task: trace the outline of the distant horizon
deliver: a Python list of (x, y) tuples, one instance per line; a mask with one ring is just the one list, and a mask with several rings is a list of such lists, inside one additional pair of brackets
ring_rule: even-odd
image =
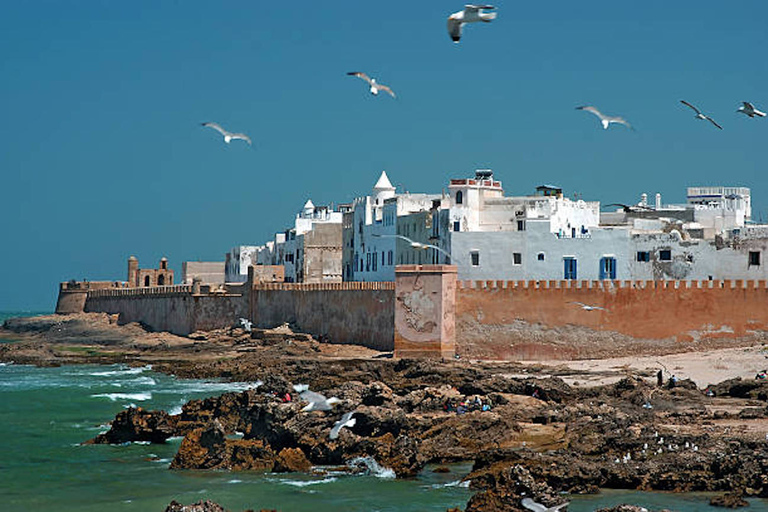
[[(585, 5), (560, 0), (547, 4), (496, 3), (497, 20), (466, 27), (459, 44), (450, 41), (446, 16), (462, 8), (463, 2), (364, 4), (343, 0), (329, 5), (299, 0), (288, 13), (283, 5), (236, 2), (223, 7), (202, 1), (66, 4), (46, 0), (8, 5), (0, 22), (0, 92), (6, 104), (0, 135), (3, 200), (0, 204), (0, 226), (6, 251), (0, 251), (1, 309), (53, 310), (58, 283), (71, 279), (110, 280), (124, 275), (128, 255), (153, 266), (164, 255), (179, 275), (182, 261), (220, 261), (231, 246), (261, 244), (286, 226), (308, 198), (317, 204), (344, 203), (367, 193), (383, 169), (394, 185), (419, 192), (441, 191), (452, 177), (470, 176), (476, 169), (491, 168), (509, 195), (523, 195), (542, 183), (557, 183), (567, 196), (609, 203), (635, 203), (642, 192), (678, 203), (688, 185), (748, 186), (753, 194), (753, 219), (768, 219), (768, 179), (761, 149), (768, 134), (768, 118), (751, 119), (736, 111), (743, 100), (768, 111), (768, 67), (760, 49), (768, 47), (768, 3), (748, 0), (736, 8), (713, 0), (627, 4), (598, 0)], [(364, 82), (346, 73), (360, 70), (393, 88), (398, 98), (370, 95)], [(637, 131), (613, 124), (603, 131), (598, 118), (575, 107), (591, 104), (607, 115), (624, 117)], [(252, 138), (253, 146), (236, 140), (227, 145), (220, 134), (200, 124), (211, 121)], [(723, 131), (700, 119), (679, 100), (686, 100), (717, 120)]]

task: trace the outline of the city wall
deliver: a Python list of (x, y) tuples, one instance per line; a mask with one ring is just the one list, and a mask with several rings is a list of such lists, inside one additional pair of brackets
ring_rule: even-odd
[(272, 283), (254, 284), (251, 293), (250, 314), (255, 326), (262, 328), (272, 328), (288, 322), (296, 329), (332, 343), (357, 344), (384, 351), (391, 351), (394, 346), (394, 282), (377, 283), (347, 282), (342, 283), (293, 284), (289, 283)]
[[(456, 297), (457, 341), (460, 349), (471, 346), (486, 354), (495, 352), (499, 358), (534, 359), (589, 358), (594, 349), (607, 350), (594, 344), (595, 340), (613, 341), (616, 356), (626, 352), (626, 343), (638, 341), (648, 343), (661, 340), (694, 346), (709, 340), (764, 336), (768, 328), (768, 289), (765, 281), (713, 281), (463, 281), (458, 283)], [(567, 339), (569, 330), (572, 340), (562, 345), (553, 342), (553, 338)]]

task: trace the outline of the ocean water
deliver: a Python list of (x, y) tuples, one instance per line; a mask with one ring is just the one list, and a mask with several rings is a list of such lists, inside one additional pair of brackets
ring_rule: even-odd
[[(108, 429), (104, 424), (124, 408), (133, 405), (177, 413), (185, 401), (249, 388), (252, 384), (178, 379), (152, 371), (150, 367), (132, 368), (120, 365), (103, 366), (87, 365), (46, 368), (0, 363), (0, 508), (5, 511), (49, 510), (64, 511), (162, 511), (172, 499), (186, 504), (205, 499), (216, 501), (234, 512), (249, 509), (274, 508), (285, 512), (360, 511), (443, 511), (451, 507), (464, 507), (473, 492), (458, 483), (470, 470), (471, 464), (451, 465), (451, 473), (435, 473), (428, 468), (418, 478), (403, 480), (390, 479), (384, 470), (361, 476), (334, 474), (322, 476), (252, 472), (203, 471), (172, 471), (168, 468), (181, 440), (173, 439), (162, 445), (143, 444), (83, 446), (82, 442)], [(597, 496), (571, 497), (570, 511), (589, 511), (621, 503), (634, 503), (655, 511), (664, 508), (684, 512), (710, 509), (707, 495), (681, 495), (616, 491), (606, 491)], [(768, 511), (768, 501), (751, 499), (749, 511)], [(0, 321), (16, 314), (0, 313)]]

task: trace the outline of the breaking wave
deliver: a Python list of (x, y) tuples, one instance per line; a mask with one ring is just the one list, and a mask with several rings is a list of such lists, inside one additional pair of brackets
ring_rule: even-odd
[(368, 474), (381, 478), (392, 479), (396, 477), (394, 470), (380, 465), (376, 460), (371, 457), (358, 457), (352, 459), (347, 462), (347, 467), (356, 468), (364, 467)]

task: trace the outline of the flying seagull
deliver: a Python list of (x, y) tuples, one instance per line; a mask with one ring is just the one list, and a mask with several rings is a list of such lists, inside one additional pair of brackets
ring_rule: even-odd
[(252, 142), (250, 138), (246, 134), (242, 133), (233, 133), (226, 130), (221, 126), (217, 123), (213, 122), (204, 122), (202, 126), (211, 128), (219, 132), (224, 138), (224, 142), (228, 144), (233, 140), (239, 139), (246, 141), (250, 146)]
[(710, 121), (713, 125), (722, 130), (722, 127), (714, 120), (710, 117), (704, 114), (696, 107), (684, 100), (680, 100), (681, 103), (687, 106), (692, 109), (696, 112), (696, 118), (702, 120), (706, 120)]
[(604, 129), (608, 129), (608, 128), (611, 123), (621, 124), (631, 129), (633, 129), (631, 125), (626, 120), (621, 117), (615, 116), (608, 116), (601, 113), (598, 109), (593, 106), (580, 106), (575, 108), (578, 110), (583, 110), (589, 112), (593, 114), (599, 118)]
[(439, 247), (434, 245), (417, 242), (409, 238), (402, 235), (374, 234), (371, 236), (376, 237), (399, 238), (407, 242), (412, 248), (424, 250), (431, 248), (436, 250), (444, 254), (450, 259), (452, 255)]
[(749, 102), (742, 102), (743, 106), (738, 109), (737, 112), (740, 112), (752, 118), (756, 116), (761, 117), (766, 117), (766, 113), (759, 110), (754, 107), (754, 105)]
[(629, 205), (621, 203), (611, 203), (604, 206), (617, 206), (622, 208), (624, 212), (652, 211), (653, 211), (653, 208), (647, 206), (639, 205)]
[(448, 17), (447, 26), (449, 34), (454, 43), (458, 43), (461, 37), (463, 25), (467, 23), (480, 22), (489, 22), (496, 18), (497, 12), (487, 13), (482, 11), (495, 9), (495, 7), (490, 5), (473, 5), (467, 4), (463, 10), (453, 13)]
[(239, 321), (241, 325), (246, 332), (251, 332), (252, 328), (252, 322), (249, 320), (245, 318), (240, 318)]
[(607, 311), (605, 308), (597, 306), (590, 305), (580, 302), (572, 301), (573, 304), (576, 304), (580, 306), (583, 310), (588, 311), (600, 310)]
[(339, 398), (335, 397), (327, 398), (323, 395), (319, 393), (308, 390), (308, 385), (303, 384), (293, 385), (295, 391), (298, 392), (302, 400), (310, 403), (301, 410), (305, 412), (315, 410), (328, 411), (332, 409), (332, 405), (341, 401)]
[(569, 505), (569, 502), (564, 503), (553, 507), (547, 507), (541, 504), (536, 502), (530, 498), (524, 498), (521, 503), (526, 509), (536, 512), (557, 512), (563, 509)]
[(355, 410), (344, 414), (340, 420), (335, 423), (330, 432), (329, 437), (332, 440), (337, 439), (339, 435), (340, 430), (344, 427), (353, 427), (357, 420), (351, 417), (355, 414)]
[(374, 79), (369, 77), (366, 73), (360, 72), (348, 72), (347, 75), (357, 77), (365, 81), (369, 84), (371, 94), (378, 95), (379, 91), (384, 91), (390, 94), (393, 98), (397, 97), (393, 91), (390, 87), (383, 84), (379, 83)]

